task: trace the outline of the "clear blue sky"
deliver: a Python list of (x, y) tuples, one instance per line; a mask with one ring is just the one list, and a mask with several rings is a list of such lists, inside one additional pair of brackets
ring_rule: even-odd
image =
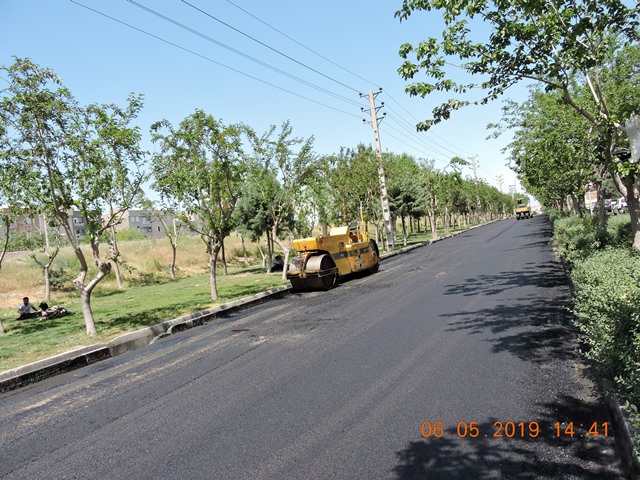
[[(126, 0), (76, 0), (87, 6), (162, 39), (155, 38), (89, 10), (69, 0), (0, 0), (0, 64), (11, 65), (13, 56), (27, 57), (56, 71), (81, 103), (124, 103), (129, 91), (145, 95), (145, 106), (138, 122), (144, 135), (144, 149), (153, 150), (148, 131), (152, 122), (165, 118), (176, 124), (198, 107), (227, 123), (244, 122), (260, 132), (289, 119), (297, 136), (315, 136), (315, 151), (320, 154), (336, 153), (340, 148), (373, 143), (372, 128), (361, 120), (370, 118), (359, 109), (369, 104), (357, 94), (384, 88), (377, 100), (385, 102), (386, 119), (379, 126), (383, 150), (434, 160), (440, 168), (456, 155), (467, 159), (476, 154), (479, 161), (478, 176), (497, 187), (497, 175), (504, 175), (503, 192), (514, 182), (515, 174), (505, 166), (507, 156), (500, 151), (509, 142), (509, 136), (487, 141), (486, 124), (499, 121), (501, 102), (461, 110), (450, 120), (425, 133), (415, 133), (414, 124), (427, 118), (443, 97), (423, 99), (411, 98), (403, 92), (407, 83), (396, 73), (401, 61), (397, 53), (401, 44), (437, 35), (441, 27), (438, 18), (418, 13), (402, 24), (393, 16), (402, 0), (326, 0), (322, 2), (235, 0), (188, 0), (193, 7), (180, 0), (135, 0), (139, 3), (194, 31), (190, 32)], [(307, 85), (251, 60), (248, 56), (317, 87)], [(525, 97), (525, 87), (519, 87), (508, 96), (518, 102)], [(211, 15), (272, 48), (261, 45), (207, 15)], [(242, 56), (230, 51), (216, 42), (242, 52)], [(295, 42), (270, 28), (265, 23), (290, 36)], [(326, 57), (321, 58), (296, 42)], [(274, 49), (296, 60), (287, 59)]]

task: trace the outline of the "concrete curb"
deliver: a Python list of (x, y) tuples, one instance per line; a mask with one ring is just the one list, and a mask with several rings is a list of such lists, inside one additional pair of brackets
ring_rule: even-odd
[[(51, 357), (6, 371), (0, 373), (0, 393), (16, 389), (61, 373), (67, 372), (102, 360), (120, 355), (132, 350), (145, 347), (156, 342), (160, 338), (204, 324), (211, 320), (255, 305), (271, 299), (286, 295), (290, 292), (292, 286), (284, 285), (205, 310), (200, 311), (132, 332), (127, 333), (115, 338), (106, 344), (98, 344), (82, 347)], [(489, 224), (499, 220), (495, 221), (475, 226), (443, 236), (438, 239), (412, 245), (381, 255), (381, 261), (443, 240)]]
[[(640, 479), (640, 458), (634, 450), (634, 441), (635, 433), (628, 415), (620, 405), (616, 397), (610, 394), (605, 393), (604, 399), (615, 433), (616, 446), (624, 467), (631, 478)], [(601, 380), (601, 381), (607, 389), (607, 382)]]

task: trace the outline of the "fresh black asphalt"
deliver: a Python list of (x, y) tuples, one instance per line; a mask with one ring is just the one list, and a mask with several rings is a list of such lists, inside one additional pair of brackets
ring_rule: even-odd
[[(294, 294), (163, 339), (154, 345), (0, 395), (0, 477), (10, 479), (461, 479), (622, 479), (611, 427), (606, 438), (601, 424), (608, 421), (602, 399), (586, 365), (580, 359), (575, 334), (569, 323), (570, 296), (566, 278), (549, 245), (550, 230), (545, 216), (497, 222), (384, 261), (378, 274), (353, 278), (326, 292)], [(420, 433), (423, 425), (442, 426), (442, 432), (425, 439)], [(462, 436), (466, 426), (477, 428), (478, 437)], [(594, 422), (599, 426), (599, 436), (587, 434)], [(565, 433), (568, 422), (574, 422), (574, 436)], [(560, 437), (554, 423), (562, 422)], [(538, 436), (530, 435), (537, 424)]]

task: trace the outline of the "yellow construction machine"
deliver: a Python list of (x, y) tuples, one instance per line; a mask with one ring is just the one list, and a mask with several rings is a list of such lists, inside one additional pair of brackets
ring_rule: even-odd
[(368, 238), (367, 234), (358, 222), (352, 222), (349, 226), (332, 227), (329, 235), (310, 238), (297, 239), (293, 241), (293, 249), (296, 255), (290, 263), (287, 273), (287, 277), (290, 281), (294, 290), (300, 291), (319, 290), (328, 290), (334, 285), (338, 277), (352, 273), (366, 271), (373, 273), (378, 271), (380, 260), (378, 247), (375, 241)]

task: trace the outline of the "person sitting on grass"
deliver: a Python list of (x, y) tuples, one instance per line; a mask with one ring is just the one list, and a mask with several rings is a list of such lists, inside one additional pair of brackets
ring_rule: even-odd
[(30, 302), (28, 297), (24, 297), (22, 303), (18, 307), (18, 311), (19, 315), (18, 320), (23, 320), (33, 318), (39, 315), (35, 306)]
[(42, 302), (38, 305), (41, 309), (40, 316), (42, 321), (44, 320), (56, 318), (75, 314), (67, 310), (66, 308), (56, 305), (49, 307), (46, 302)]

